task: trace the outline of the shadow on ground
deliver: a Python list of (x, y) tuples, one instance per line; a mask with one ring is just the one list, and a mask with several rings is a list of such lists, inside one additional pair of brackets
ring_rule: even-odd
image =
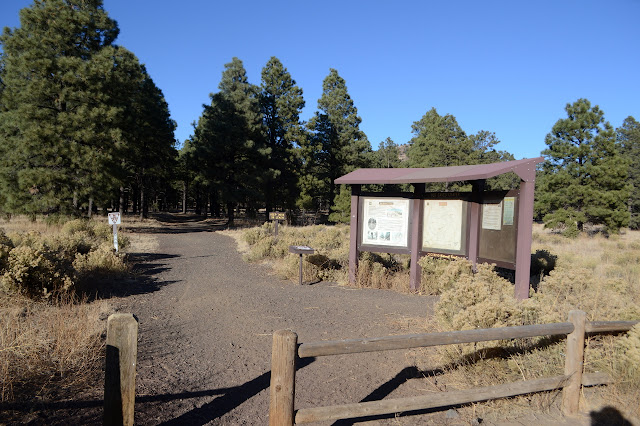
[[(204, 425), (216, 419), (233, 410), (262, 391), (268, 389), (270, 385), (271, 372), (268, 371), (239, 386), (198, 391), (184, 392), (171, 394), (136, 396), (136, 417), (139, 421), (145, 419), (145, 405), (162, 404), (202, 397), (217, 396), (217, 398), (175, 418), (161, 423), (163, 425)], [(90, 400), (74, 400), (50, 402), (35, 402), (0, 403), (0, 421), (11, 420), (11, 415), (27, 412), (39, 411), (39, 420), (49, 424), (67, 423), (72, 424), (79, 420), (83, 424), (101, 424), (103, 412), (103, 400), (98, 399)], [(312, 358), (305, 358), (299, 362), (298, 370), (310, 365), (316, 359)]]
[(124, 297), (134, 295), (152, 293), (159, 290), (163, 287), (177, 281), (161, 281), (157, 279), (157, 275), (169, 269), (167, 265), (163, 260), (179, 257), (178, 255), (155, 253), (128, 253), (126, 261), (132, 265), (132, 274), (115, 278), (103, 279), (99, 277), (89, 278), (83, 282), (78, 284), (77, 292), (87, 297), (89, 301), (93, 300), (110, 298), (115, 297)]

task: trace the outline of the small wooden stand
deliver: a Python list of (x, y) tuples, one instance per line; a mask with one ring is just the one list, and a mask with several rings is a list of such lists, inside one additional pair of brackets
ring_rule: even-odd
[(299, 268), (299, 283), (301, 286), (303, 282), (302, 263), (303, 259), (303, 254), (314, 254), (315, 250), (313, 248), (306, 246), (289, 246), (289, 253), (299, 254), (300, 259)]

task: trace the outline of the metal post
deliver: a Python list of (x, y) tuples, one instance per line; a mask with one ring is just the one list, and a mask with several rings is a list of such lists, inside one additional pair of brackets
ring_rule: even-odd
[(113, 224), (113, 237), (114, 247), (117, 254), (119, 249), (118, 243), (117, 234), (117, 224)]
[(302, 285), (303, 281), (303, 255), (301, 252), (299, 255), (299, 284)]

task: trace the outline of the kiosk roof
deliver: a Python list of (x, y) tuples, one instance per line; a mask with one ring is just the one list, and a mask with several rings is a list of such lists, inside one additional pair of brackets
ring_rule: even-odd
[(525, 159), (488, 164), (425, 168), (365, 168), (356, 170), (335, 180), (335, 184), (389, 184), (412, 183), (446, 182), (480, 180), (511, 172), (516, 173), (523, 181), (531, 181), (535, 179), (535, 173), (536, 165), (544, 160), (542, 156), (530, 159)]

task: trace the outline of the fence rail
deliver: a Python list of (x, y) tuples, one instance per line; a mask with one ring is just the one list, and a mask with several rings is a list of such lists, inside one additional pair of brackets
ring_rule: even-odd
[[(585, 337), (586, 333), (599, 333), (629, 331), (639, 321), (604, 321), (586, 322), (586, 314), (581, 311), (570, 311), (568, 322), (560, 323), (422, 334), (306, 343), (298, 345), (296, 332), (281, 330), (274, 333), (273, 340), (269, 422), (271, 426), (289, 425), (321, 421), (335, 420), (396, 413), (470, 403), (537, 392), (563, 389), (563, 411), (567, 414), (577, 413), (581, 386), (590, 386), (611, 383), (612, 379), (605, 373), (583, 374), (583, 364)], [(555, 335), (567, 335), (567, 344), (565, 362), (565, 374), (561, 376), (510, 383), (501, 385), (404, 398), (294, 410), (296, 358), (303, 358), (434, 346)]]

